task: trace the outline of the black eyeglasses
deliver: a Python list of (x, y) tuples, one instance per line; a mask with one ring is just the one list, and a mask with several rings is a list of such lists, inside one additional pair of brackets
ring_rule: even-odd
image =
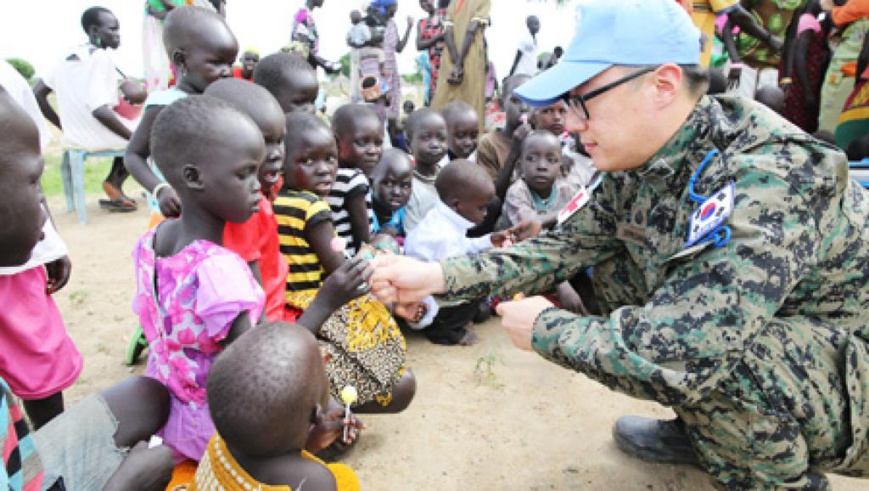
[(582, 95), (575, 95), (565, 94), (562, 99), (568, 107), (570, 107), (576, 117), (585, 122), (590, 119), (589, 113), (586, 106), (586, 102), (616, 87), (657, 69), (657, 67), (648, 67), (628, 75)]

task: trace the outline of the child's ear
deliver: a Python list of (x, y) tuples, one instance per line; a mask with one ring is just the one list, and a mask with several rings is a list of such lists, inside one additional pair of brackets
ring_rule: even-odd
[(204, 183), (202, 179), (202, 176), (197, 166), (192, 164), (187, 164), (182, 167), (182, 177), (187, 187), (193, 190), (200, 190), (204, 189)]
[(459, 205), (461, 200), (457, 198), (453, 198), (449, 203), (449, 207), (454, 211), (458, 212)]
[(319, 425), (323, 422), (324, 416), (324, 412), (322, 407), (320, 404), (316, 404), (312, 410), (310, 423), (315, 426)]
[(184, 50), (179, 48), (172, 52), (171, 60), (173, 64), (176, 68), (182, 74), (186, 73), (186, 55), (184, 52)]

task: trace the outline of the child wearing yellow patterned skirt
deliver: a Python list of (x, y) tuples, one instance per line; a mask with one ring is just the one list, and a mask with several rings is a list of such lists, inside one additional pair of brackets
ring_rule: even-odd
[(357, 476), (344, 464), (326, 464), (312, 455), (343, 435), (345, 424), (349, 432), (348, 441), (355, 437), (357, 422), (351, 418), (345, 420), (343, 408), (337, 404), (330, 406), (329, 389), (317, 342), (307, 330), (297, 325), (282, 323), (271, 323), (256, 327), (231, 345), (213, 364), (207, 387), (209, 406), (216, 430), (198, 467), (190, 491), (296, 490), (307, 489), (346, 491), (357, 491), (361, 488)]
[[(334, 135), (322, 121), (308, 114), (292, 113), (287, 115), (287, 135), (285, 141), (284, 187), (273, 204), (279, 227), (280, 248), (289, 265), (287, 281), (287, 306), (301, 312), (308, 308), (326, 276), (335, 271), (346, 260), (342, 252), (332, 248), (335, 235), (330, 207), (323, 198), (329, 193), (337, 171), (337, 150)], [(400, 412), (408, 406), (415, 392), (415, 380), (405, 365), (406, 346), (404, 338), (389, 311), (370, 295), (364, 294), (338, 310), (314, 333), (319, 340), (334, 398), (347, 385), (355, 386), (358, 394), (355, 410), (359, 412)]]

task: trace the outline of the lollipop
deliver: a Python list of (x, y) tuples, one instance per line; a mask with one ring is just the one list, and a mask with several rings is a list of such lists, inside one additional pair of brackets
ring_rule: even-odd
[[(350, 405), (357, 401), (358, 395), (357, 391), (353, 385), (347, 385), (341, 390), (340, 395), (342, 401), (345, 405), (345, 420), (350, 418), (351, 413), (350, 410)], [(343, 441), (347, 442), (346, 441), (348, 436), (348, 426), (345, 425), (343, 433)]]

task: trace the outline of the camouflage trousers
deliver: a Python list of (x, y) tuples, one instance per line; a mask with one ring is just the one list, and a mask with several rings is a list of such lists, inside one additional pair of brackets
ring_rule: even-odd
[[(793, 322), (773, 320), (755, 341), (720, 388), (694, 405), (673, 408), (684, 421), (692, 444), (717, 487), (730, 490), (793, 489), (829, 489), (829, 483), (823, 473), (829, 471), (858, 476), (869, 473), (869, 457), (864, 424), (869, 423), (869, 415), (864, 411), (869, 403), (849, 373), (859, 369), (865, 390), (869, 366), (865, 342), (822, 324), (801, 319)], [(858, 343), (863, 350), (858, 357), (849, 356), (851, 343)], [(861, 362), (863, 367), (849, 366)]]

